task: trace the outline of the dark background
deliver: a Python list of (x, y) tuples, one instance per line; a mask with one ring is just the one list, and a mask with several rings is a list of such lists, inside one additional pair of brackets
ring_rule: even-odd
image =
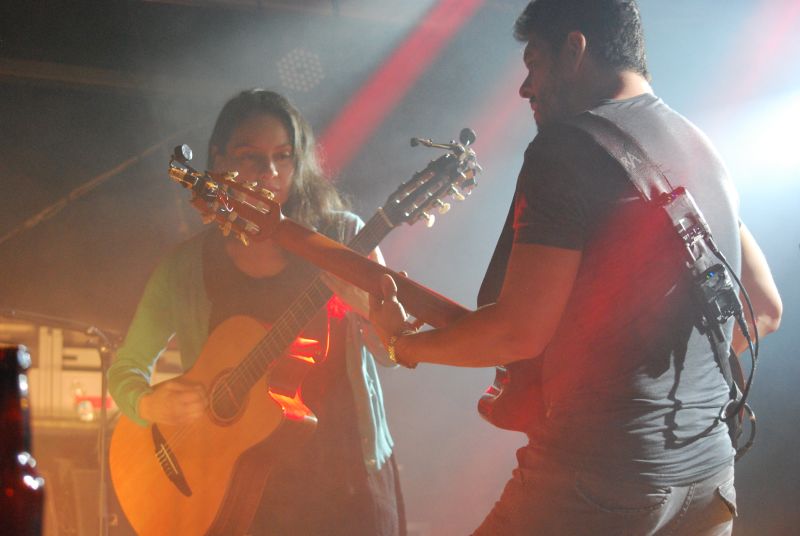
[[(195, 149), (195, 166), (203, 168), (210, 123), (223, 103), (238, 90), (258, 85), (287, 93), (322, 135), (346, 103), (437, 4), (431, 0), (256, 2), (239, 1), (93, 2), (32, 1), (2, 3), (0, 16), (0, 308), (16, 308), (124, 331), (150, 271), (165, 251), (202, 227), (184, 192), (165, 177), (171, 147), (188, 142)], [(800, 118), (800, 3), (795, 0), (641, 0), (655, 92), (709, 133), (726, 160), (741, 198), (741, 214), (764, 248), (784, 298), (785, 316), (782, 330), (765, 341), (752, 401), (760, 419), (757, 447), (738, 465), (739, 535), (790, 534), (800, 523), (796, 382), (800, 371), (796, 349), (800, 224), (800, 172), (796, 128)], [(466, 125), (478, 131), (477, 152), (485, 170), (473, 195), (428, 230), (422, 226), (397, 229), (382, 245), (389, 264), (470, 308), (506, 211), (524, 147), (536, 132), (527, 103), (515, 95), (523, 76), (520, 45), (511, 38), (512, 23), (526, 2), (486, 0), (440, 52), (334, 179), (366, 220), (397, 185), (439, 153), (407, 145), (412, 135), (449, 141)], [(521, 435), (498, 431), (479, 419), (473, 405), (494, 376), (491, 370), (455, 370), (424, 366), (413, 372), (401, 370), (383, 373), (386, 404), (400, 460), (410, 519), (419, 534), (452, 535), (469, 533), (492, 505), (514, 465), (513, 450), (524, 442)]]

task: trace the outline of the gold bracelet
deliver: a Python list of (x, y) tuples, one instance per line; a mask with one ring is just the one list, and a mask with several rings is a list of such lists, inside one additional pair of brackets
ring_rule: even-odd
[(392, 335), (388, 340), (387, 348), (388, 354), (389, 359), (394, 363), (403, 367), (411, 369), (416, 368), (416, 364), (408, 364), (398, 359), (395, 346), (399, 337), (406, 333), (402, 333), (399, 335)]

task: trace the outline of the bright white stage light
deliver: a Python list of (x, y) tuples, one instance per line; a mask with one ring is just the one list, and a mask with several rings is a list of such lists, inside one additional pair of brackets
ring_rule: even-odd
[(777, 99), (773, 99), (753, 108), (745, 115), (728, 128), (728, 132), (723, 132), (714, 137), (721, 152), (735, 181), (751, 183), (757, 181), (765, 186), (771, 183), (800, 183), (800, 93), (793, 93)]

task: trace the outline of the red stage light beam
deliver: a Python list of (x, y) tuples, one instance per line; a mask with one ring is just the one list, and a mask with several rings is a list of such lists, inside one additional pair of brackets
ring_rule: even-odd
[(320, 140), (325, 168), (330, 176), (335, 176), (349, 164), (365, 142), (435, 60), (457, 32), (464, 26), (486, 0), (441, 0), (428, 13), (416, 28), (379, 68), (367, 82), (353, 95), (337, 117), (330, 123)]

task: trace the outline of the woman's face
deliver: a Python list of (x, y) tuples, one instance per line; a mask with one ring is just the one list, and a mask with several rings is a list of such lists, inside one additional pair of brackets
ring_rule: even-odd
[(240, 179), (252, 183), (256, 183), (259, 188), (265, 188), (273, 192), (278, 203), (283, 204), (288, 200), (295, 170), (294, 151), (288, 132), (281, 121), (272, 115), (258, 114), (245, 119), (232, 133), (225, 147), (218, 151), (216, 147), (212, 148), (213, 154), (213, 171), (238, 171)]

